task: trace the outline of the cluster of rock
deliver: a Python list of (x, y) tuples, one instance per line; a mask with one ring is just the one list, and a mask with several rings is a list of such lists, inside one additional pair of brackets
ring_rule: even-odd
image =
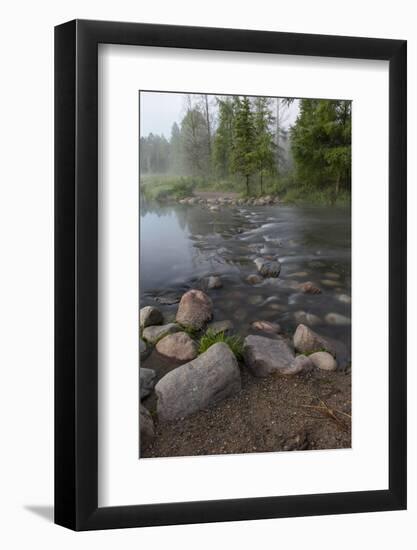
[[(190, 290), (183, 295), (178, 306), (175, 323), (163, 324), (163, 316), (157, 309), (149, 305), (140, 311), (141, 339), (146, 348), (154, 346), (159, 354), (171, 360), (183, 363), (169, 372), (156, 383), (156, 373), (151, 369), (140, 367), (140, 394), (141, 400), (155, 391), (157, 402), (156, 410), (159, 421), (170, 421), (185, 417), (203, 409), (213, 406), (222, 400), (239, 392), (241, 388), (241, 373), (236, 357), (226, 343), (218, 342), (209, 347), (207, 351), (199, 355), (196, 342), (190, 337), (189, 332), (209, 328), (213, 333), (226, 332), (232, 328), (230, 321), (219, 321), (208, 324), (212, 317), (212, 301), (202, 290)], [(250, 334), (245, 338), (243, 346), (243, 362), (254, 376), (261, 377), (276, 375), (292, 376), (316, 368), (329, 371), (337, 369), (337, 347), (330, 341), (315, 332), (303, 323), (299, 324), (291, 340), (283, 336), (279, 325), (268, 321), (254, 321), (251, 326), (257, 333), (262, 332), (269, 335)], [(140, 410), (140, 437), (145, 444), (151, 440), (154, 434), (153, 417), (141, 403)]]
[(207, 206), (214, 211), (218, 210), (221, 206), (246, 206), (244, 205), (260, 206), (278, 204), (282, 201), (277, 196), (267, 195), (259, 197), (235, 198), (228, 197), (208, 198), (200, 196), (195, 196), (184, 198), (179, 200), (179, 204), (190, 205), (194, 205), (198, 204)]

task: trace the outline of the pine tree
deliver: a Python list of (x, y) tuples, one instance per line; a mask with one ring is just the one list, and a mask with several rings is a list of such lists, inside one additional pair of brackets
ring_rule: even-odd
[(245, 179), (247, 195), (249, 193), (249, 178), (254, 173), (256, 166), (255, 141), (255, 130), (253, 116), (249, 99), (245, 95), (242, 100), (237, 95), (234, 99), (233, 110), (234, 108), (233, 127), (233, 139), (231, 161), (231, 172), (242, 175)]
[(330, 100), (304, 99), (300, 102), (300, 111), (295, 124), (291, 131), (292, 147), (299, 180), (306, 184), (321, 188), (332, 185), (335, 200), (342, 186), (349, 191), (351, 176), (350, 170), (351, 162), (351, 102), (342, 100)]
[(256, 167), (260, 177), (260, 186), (261, 194), (263, 194), (263, 176), (273, 173), (275, 166), (275, 149), (274, 136), (271, 130), (272, 125), (274, 121), (269, 105), (270, 101), (269, 98), (261, 97), (257, 97), (254, 101), (254, 107), (255, 111), (254, 118), (255, 140), (255, 157)]
[(221, 178), (227, 178), (230, 173), (230, 165), (232, 152), (233, 138), (233, 118), (234, 114), (233, 107), (233, 100), (229, 97), (223, 98), (217, 98), (218, 112), (218, 125), (214, 140), (213, 153), (214, 166), (217, 173)]

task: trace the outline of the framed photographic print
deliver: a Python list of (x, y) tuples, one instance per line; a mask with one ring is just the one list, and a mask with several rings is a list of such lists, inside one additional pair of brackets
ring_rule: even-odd
[(56, 282), (55, 396), (55, 522), (75, 530), (84, 530), (392, 510), (406, 508), (406, 41), (394, 40), (76, 20), (55, 28), (55, 232)]

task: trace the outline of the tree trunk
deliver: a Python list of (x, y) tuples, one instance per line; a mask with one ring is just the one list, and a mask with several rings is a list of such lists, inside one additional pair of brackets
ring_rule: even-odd
[(260, 183), (261, 191), (261, 195), (263, 195), (263, 175), (261, 171), (260, 178)]
[(339, 173), (336, 179), (335, 189), (335, 193), (336, 199), (339, 193), (340, 185), (340, 175)]
[(246, 175), (246, 185), (247, 195), (249, 195), (249, 175)]

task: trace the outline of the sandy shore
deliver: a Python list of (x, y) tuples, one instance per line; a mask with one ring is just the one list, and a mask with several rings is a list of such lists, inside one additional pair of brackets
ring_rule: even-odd
[[(141, 457), (155, 457), (205, 455), (256, 452), (349, 448), (351, 444), (351, 379), (350, 372), (328, 372), (316, 370), (293, 377), (271, 376), (264, 378), (255, 378), (242, 366), (242, 391), (235, 396), (227, 399), (213, 408), (201, 411), (189, 417), (171, 422), (159, 424), (156, 414), (154, 416), (156, 437), (153, 442), (141, 450)], [(151, 401), (143, 403), (150, 408), (151, 412), (154, 407)]]

